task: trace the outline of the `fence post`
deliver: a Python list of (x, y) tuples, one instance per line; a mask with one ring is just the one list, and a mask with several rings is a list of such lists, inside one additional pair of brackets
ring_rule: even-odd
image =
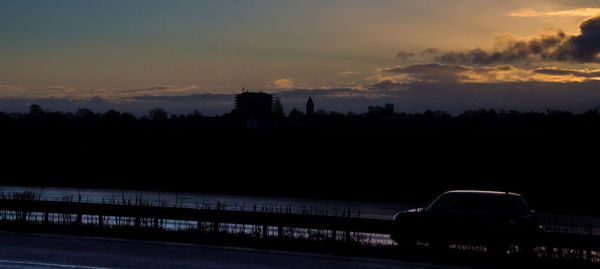
[(141, 227), (141, 221), (139, 216), (136, 216), (135, 219), (135, 228), (138, 229)]
[(103, 217), (104, 216), (100, 215), (98, 217), (98, 225), (101, 229), (103, 226)]
[(263, 225), (263, 238), (267, 238), (268, 236), (268, 227), (267, 225)]
[(16, 213), (17, 217), (17, 219), (20, 223), (21, 222), (25, 223), (27, 219), (28, 212), (26, 211), (20, 211)]
[(44, 212), (44, 224), (47, 224), (45, 225), (49, 224), (49, 214), (48, 212)]
[(83, 214), (79, 213), (77, 215), (76, 223), (77, 225), (81, 225), (82, 223), (82, 215)]

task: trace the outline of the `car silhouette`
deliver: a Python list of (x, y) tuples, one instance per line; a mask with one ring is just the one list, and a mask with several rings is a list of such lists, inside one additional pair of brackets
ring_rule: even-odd
[(525, 252), (533, 250), (533, 238), (540, 229), (537, 216), (520, 194), (506, 192), (476, 191), (459, 190), (446, 192), (441, 195), (425, 208), (420, 208), (399, 212), (393, 216), (394, 230), (391, 236), (393, 240), (403, 247), (415, 247), (418, 242), (422, 242), (436, 249), (446, 249), (451, 244), (478, 245), (486, 246), (487, 252), (506, 253), (509, 246), (515, 245)]

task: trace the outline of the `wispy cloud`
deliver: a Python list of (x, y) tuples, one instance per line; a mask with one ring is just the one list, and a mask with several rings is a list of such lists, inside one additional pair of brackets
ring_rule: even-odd
[(271, 88), (280, 89), (289, 89), (294, 87), (294, 83), (293, 80), (286, 78), (279, 78), (281, 79), (277, 79), (268, 83), (267, 87)]
[(60, 98), (72, 96), (77, 96), (80, 92), (74, 88), (57, 86), (43, 87), (27, 88), (22, 86), (10, 85), (0, 85), (0, 97), (14, 97), (12, 98), (27, 97), (49, 98), (53, 97), (56, 98)]
[(346, 77), (353, 75), (360, 74), (360, 72), (359, 71), (355, 71), (349, 70), (351, 71), (346, 71), (338, 73), (338, 75), (340, 75)]
[(447, 65), (433, 63), (430, 64), (418, 64), (405, 67), (397, 67), (387, 68), (382, 70), (383, 73), (398, 74), (405, 74), (413, 77), (423, 82), (459, 82), (457, 81), (468, 79), (463, 73), (471, 69), (465, 66)]
[(417, 64), (404, 67), (399, 66), (381, 69), (371, 79), (376, 81), (377, 88), (384, 89), (389, 89), (401, 84), (429, 83), (464, 84), (483, 83), (488, 84), (514, 82), (559, 82), (563, 83), (576, 82), (582, 82), (590, 80), (600, 80), (600, 70), (572, 69), (567, 69), (556, 67), (548, 67), (532, 69), (518, 68), (511, 65), (479, 66), (453, 65), (447, 64), (431, 63), (429, 64)]
[(405, 62), (409, 60), (409, 59), (415, 55), (415, 53), (409, 52), (401, 51), (397, 53), (395, 57), (399, 60), (403, 62)]
[(140, 96), (144, 95), (153, 96), (161, 96), (187, 93), (191, 94), (193, 90), (199, 87), (196, 85), (181, 86), (165, 85), (147, 88), (133, 89), (117, 89), (95, 88), (86, 88), (82, 89), (76, 88), (59, 86), (41, 87), (28, 87), (12, 85), (0, 85), (0, 97), (11, 98), (64, 98), (80, 100), (87, 100), (98, 97), (119, 102), (133, 96)]
[(119, 92), (126, 95), (161, 95), (179, 93), (187, 92), (191, 90), (199, 88), (199, 86), (195, 85), (180, 86), (168, 85), (155, 86), (157, 87), (134, 89), (128, 89), (120, 90)]
[(442, 51), (436, 48), (427, 48), (427, 49), (420, 51), (419, 54), (424, 57), (431, 57), (439, 55)]
[(544, 68), (537, 69), (533, 71), (534, 74), (538, 74), (550, 76), (565, 77), (573, 77), (574, 81), (577, 78), (600, 80), (600, 70), (591, 70), (563, 69), (555, 67), (546, 67)]
[(528, 9), (521, 9), (514, 11), (510, 12), (508, 15), (512, 17), (553, 17), (557, 16), (570, 17), (587, 17), (594, 16), (600, 14), (600, 8), (582, 8), (559, 10), (539, 10), (527, 8)]
[(408, 84), (413, 83), (495, 83), (504, 82), (527, 81), (531, 71), (516, 68), (510, 65), (503, 65), (475, 67), (460, 65), (451, 65), (434, 63), (428, 64), (417, 64), (404, 67), (394, 67), (382, 69), (371, 79), (375, 79), (381, 87), (387, 88), (391, 85), (390, 82), (395, 83), (404, 83)]

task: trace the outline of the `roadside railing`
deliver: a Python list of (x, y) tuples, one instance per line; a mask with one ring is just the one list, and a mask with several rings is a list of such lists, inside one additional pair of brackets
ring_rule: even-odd
[[(309, 234), (314, 231), (330, 240), (355, 240), (356, 234), (383, 235), (390, 243), (389, 236), (394, 230), (393, 221), (350, 217), (284, 213), (235, 211), (212, 209), (202, 209), (120, 204), (106, 204), (33, 200), (17, 200), (5, 199), (0, 201), (0, 221), (15, 223), (29, 223), (62, 225), (86, 225), (104, 228), (127, 227), (133, 229), (145, 229), (168, 230), (170, 226), (176, 228), (170, 230), (199, 230), (207, 232), (229, 232), (233, 229), (240, 233), (249, 225), (254, 234), (261, 238), (289, 236), (291, 229), (298, 233), (298, 229), (304, 229), (302, 233)], [(557, 255), (574, 255), (578, 258), (586, 260), (596, 259), (600, 263), (600, 236), (594, 235), (561, 233), (557, 232), (542, 232), (535, 238), (537, 247), (549, 257)]]
[(223, 224), (232, 224), (251, 225), (260, 227), (265, 235), (275, 228), (277, 236), (283, 236), (283, 228), (295, 228), (328, 231), (332, 238), (337, 240), (338, 234), (344, 235), (353, 232), (369, 234), (391, 234), (392, 226), (391, 221), (350, 217), (312, 215), (304, 214), (236, 211), (210, 209), (199, 209), (136, 205), (107, 204), (50, 201), (20, 200), (0, 200), (0, 219), (22, 222), (33, 222), (45, 224), (54, 223), (85, 224), (91, 224), (101, 227), (119, 226), (123, 223), (131, 224), (133, 228), (147, 228), (164, 229), (178, 220), (190, 224), (188, 227), (206, 227), (208, 223), (213, 230), (217, 233)]

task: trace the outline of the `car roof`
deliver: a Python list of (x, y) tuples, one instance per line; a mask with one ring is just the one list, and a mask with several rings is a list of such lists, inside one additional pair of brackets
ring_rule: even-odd
[(444, 195), (447, 194), (475, 194), (482, 195), (501, 196), (511, 196), (520, 197), (521, 195), (517, 193), (507, 192), (492, 191), (474, 190), (452, 190), (454, 191), (449, 191), (444, 193)]

